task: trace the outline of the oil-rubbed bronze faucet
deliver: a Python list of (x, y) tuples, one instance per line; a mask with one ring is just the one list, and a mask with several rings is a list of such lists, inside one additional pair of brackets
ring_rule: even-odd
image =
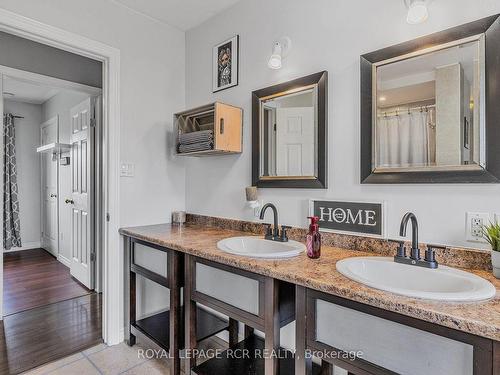
[(396, 256), (394, 257), (394, 261), (400, 263), (419, 266), (433, 269), (438, 268), (438, 264), (435, 258), (435, 248), (441, 248), (438, 246), (428, 245), (425, 254), (425, 258), (421, 260), (420, 254), (420, 250), (418, 246), (418, 222), (416, 217), (413, 213), (409, 212), (403, 216), (400, 226), (400, 237), (406, 236), (406, 232), (408, 221), (411, 221), (412, 229), (412, 243), (409, 258), (406, 254), (406, 249), (403, 242), (399, 240), (399, 245)]
[(276, 206), (270, 203), (266, 203), (262, 208), (260, 212), (260, 219), (263, 220), (265, 213), (268, 208), (271, 208), (273, 212), (274, 224), (272, 230), (270, 224), (263, 224), (266, 226), (266, 230), (265, 239), (270, 240), (281, 242), (288, 242), (287, 231), (290, 227), (288, 226), (282, 225), (280, 231), (278, 223), (278, 212)]

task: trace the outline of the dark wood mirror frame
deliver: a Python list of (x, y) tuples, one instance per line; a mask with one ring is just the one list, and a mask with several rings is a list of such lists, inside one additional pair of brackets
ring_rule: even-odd
[[(327, 189), (327, 180), (328, 158), (327, 147), (328, 141), (327, 137), (328, 117), (327, 119), (328, 105), (328, 92), (327, 71), (317, 73), (280, 84), (257, 90), (252, 92), (252, 184), (260, 188), (300, 188), (323, 189)], [(265, 97), (311, 85), (317, 84), (318, 100), (318, 119), (317, 154), (317, 176), (314, 178), (292, 178), (278, 176), (268, 179), (262, 179), (260, 176), (260, 99)]]
[[(361, 164), (360, 175), (361, 183), (368, 184), (409, 183), (500, 183), (500, 104), (500, 50), (500, 14), (498, 14), (469, 23), (363, 55), (360, 60), (361, 82)], [(378, 62), (432, 47), (484, 33), (485, 37), (486, 109), (485, 117), (486, 145), (486, 168), (482, 170), (466, 171), (429, 171), (407, 172), (373, 172), (372, 157), (373, 148), (372, 119), (372, 65)]]

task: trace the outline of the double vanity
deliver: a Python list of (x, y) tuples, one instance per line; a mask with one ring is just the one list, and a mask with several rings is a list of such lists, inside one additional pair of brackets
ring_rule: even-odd
[[(258, 235), (255, 224), (190, 215), (186, 225), (167, 224), (121, 229), (126, 240), (130, 297), (128, 343), (134, 344), (136, 335), (147, 338), (151, 344), (170, 351), (174, 375), (180, 368), (180, 349), (186, 348), (185, 364), (195, 374), (291, 374), (332, 373), (334, 365), (354, 374), (378, 374), (401, 373), (424, 374), (500, 374), (500, 283), (486, 270), (464, 271), (442, 265), (434, 269), (398, 263), (391, 258), (370, 252), (323, 246), (321, 258), (313, 261), (305, 256), (301, 229), (291, 228), (289, 242), (269, 241)], [(137, 273), (170, 289), (170, 310), (144, 319), (135, 319), (135, 278)], [(275, 350), (279, 355), (262, 358), (234, 358), (224, 355), (197, 364), (189, 353), (194, 353), (200, 341), (224, 330), (229, 330), (229, 345), (232, 350)], [(296, 356), (280, 348), (280, 328), (295, 320)], [(158, 266), (163, 253), (165, 264), (154, 271), (139, 265), (145, 251), (153, 256)], [(243, 336), (239, 335), (238, 322), (245, 325)], [(397, 244), (390, 244), (393, 254), (397, 255)], [(311, 360), (312, 353), (321, 363)]]
[[(366, 202), (365, 194), (375, 189), (355, 189), (365, 202), (334, 202), (323, 208), (310, 203), (314, 235), (319, 224), (323, 241), (320, 259), (308, 259), (305, 249), (306, 230), (278, 225), (276, 208), (269, 203), (262, 207), (261, 220), (268, 207), (274, 210), (274, 225), (261, 226), (254, 223), (189, 215), (186, 225), (157, 225), (120, 230), (126, 240), (128, 293), (127, 340), (133, 346), (138, 335), (170, 353), (173, 375), (180, 374), (182, 349), (186, 373), (205, 375), (242, 374), (331, 374), (337, 366), (349, 374), (474, 375), (500, 375), (500, 282), (490, 274), (491, 258), (487, 251), (428, 245), (424, 248), (419, 242), (416, 217), (409, 212), (403, 219), (399, 235), (405, 237), (407, 225), (412, 224), (412, 244), (389, 240), (383, 224), (386, 219), (385, 202)], [(360, 184), (500, 183), (499, 125), (500, 15), (496, 15), (360, 56)], [(328, 72), (322, 71), (252, 92), (252, 186), (247, 188), (247, 201), (252, 210), (260, 207), (257, 188), (325, 189), (339, 175), (329, 177), (328, 136)], [(218, 103), (183, 112), (173, 117), (178, 129), (178, 153), (197, 157), (242, 152), (242, 110)], [(136, 295), (137, 274), (169, 289), (170, 310), (147, 316), (137, 316)], [(225, 354), (200, 361), (199, 343), (223, 331), (229, 331), (229, 349)], [(488, 215), (496, 211), (493, 201), (479, 218), (467, 212), (467, 240), (481, 241)], [(280, 329), (294, 322), (295, 353), (281, 348)], [(193, 148), (190, 142), (208, 137), (210, 149)], [(297, 206), (305, 200), (302, 192), (297, 194)], [(328, 191), (320, 196), (350, 194)], [(392, 202), (392, 216), (400, 209)], [(391, 189), (382, 194), (389, 201)], [(318, 248), (309, 254), (318, 256)]]

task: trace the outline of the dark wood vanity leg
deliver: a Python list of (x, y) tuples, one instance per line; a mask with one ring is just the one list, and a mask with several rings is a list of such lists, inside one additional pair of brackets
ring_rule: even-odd
[(254, 333), (254, 328), (247, 325), (244, 325), (244, 338), (246, 339), (253, 335)]
[(229, 347), (233, 347), (235, 345), (239, 342), (239, 326), (238, 321), (232, 318), (229, 318), (229, 329), (228, 327), (229, 333)]
[(305, 354), (307, 338), (306, 333), (306, 313), (306, 288), (302, 286), (296, 285), (296, 342), (295, 365), (295, 375), (310, 375), (312, 370), (312, 362), (311, 358), (306, 358)]
[(196, 364), (196, 360), (194, 357), (193, 349), (197, 348), (196, 331), (196, 324), (197, 319), (196, 314), (196, 303), (190, 299), (194, 288), (193, 281), (194, 269), (193, 271), (194, 264), (192, 256), (185, 254), (185, 274), (184, 297), (184, 308), (185, 314), (184, 318), (185, 328), (185, 347), (186, 351), (185, 370), (184, 369), (185, 374), (190, 374), (192, 369)]
[(493, 375), (500, 375), (500, 342), (496, 341), (494, 341), (493, 344)]
[(132, 247), (133, 245), (129, 238), (125, 236), (126, 262), (126, 275), (128, 272), (128, 276), (126, 282), (126, 287), (129, 291), (128, 296), (128, 302), (126, 331), (126, 342), (129, 346), (133, 346), (136, 342), (136, 338), (131, 332), (131, 325), (136, 323), (136, 277), (135, 273), (131, 271), (131, 267), (133, 260), (133, 251)]
[[(321, 368), (322, 368), (321, 375), (333, 375), (334, 373), (334, 365), (325, 361), (322, 361)], [(351, 375), (355, 375), (349, 372), (346, 374)]]
[(279, 307), (279, 281), (268, 277), (265, 281), (265, 309), (264, 313), (265, 327), (265, 349), (268, 355), (265, 359), (265, 375), (275, 375), (279, 374), (279, 362), (277, 357), (280, 346), (280, 330)]
[(173, 375), (179, 375), (181, 370), (180, 361), (180, 345), (181, 307), (180, 284), (180, 276), (181, 272), (180, 267), (180, 255), (175, 251), (168, 251), (168, 274), (170, 289), (170, 307), (169, 316), (170, 320), (169, 335), (169, 345), (170, 343), (169, 351), (171, 371), (169, 372)]

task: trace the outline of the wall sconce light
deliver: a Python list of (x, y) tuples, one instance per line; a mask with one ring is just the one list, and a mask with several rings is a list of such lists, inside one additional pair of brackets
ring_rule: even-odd
[(291, 48), (291, 41), (289, 37), (284, 37), (274, 42), (273, 45), (272, 53), (268, 61), (268, 67), (272, 69), (280, 69), (282, 66), (282, 60), (288, 53)]
[(428, 1), (424, 0), (404, 0), (405, 5), (408, 9), (407, 18), (407, 22), (410, 24), (418, 24), (423, 22), (428, 19), (428, 10), (427, 5)]

